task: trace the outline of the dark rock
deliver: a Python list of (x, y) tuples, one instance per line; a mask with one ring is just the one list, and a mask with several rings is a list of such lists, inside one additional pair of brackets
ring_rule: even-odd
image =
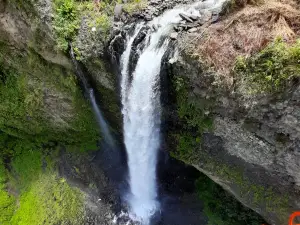
[(146, 42), (145, 36), (146, 38), (147, 34), (151, 28), (148, 26), (142, 27), (140, 31), (133, 42), (131, 51), (130, 56), (130, 62), (128, 70), (129, 76), (129, 82), (131, 82), (132, 78), (132, 74), (136, 66), (140, 54), (139, 54), (145, 46), (146, 44), (145, 40)]
[(153, 24), (152, 27), (153, 30), (156, 31), (158, 30), (158, 25), (157, 24)]
[(7, 1), (1, 0), (0, 1), (0, 13), (1, 13), (5, 12), (6, 2)]
[(193, 21), (189, 16), (182, 13), (180, 13), (179, 16), (184, 20), (188, 22), (191, 22), (192, 24)]
[(174, 30), (177, 32), (181, 31), (182, 30), (181, 27), (177, 26), (174, 26)]

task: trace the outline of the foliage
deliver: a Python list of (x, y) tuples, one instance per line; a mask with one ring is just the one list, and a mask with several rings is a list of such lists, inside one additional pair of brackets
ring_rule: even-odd
[(240, 203), (232, 196), (211, 180), (205, 175), (201, 175), (199, 179), (196, 182), (197, 191), (200, 198), (204, 203), (204, 212), (208, 217), (209, 221), (209, 225), (260, 225), (264, 222), (262, 218), (256, 213), (251, 210), (246, 208)]
[(256, 55), (249, 58), (238, 58), (236, 62), (235, 69), (236, 79), (241, 82), (244, 83), (246, 91), (251, 94), (262, 93), (275, 93), (284, 91), (288, 86), (292, 84), (294, 80), (299, 79), (300, 75), (300, 40), (291, 46), (284, 42), (280, 39), (278, 39), (273, 43), (271, 44), (262, 51)]
[(54, 3), (54, 10), (55, 10), (53, 26), (57, 38), (57, 42), (59, 49), (66, 50), (68, 49), (68, 42), (72, 40), (77, 31), (79, 27), (80, 20), (79, 19), (79, 13), (75, 0), (55, 0)]

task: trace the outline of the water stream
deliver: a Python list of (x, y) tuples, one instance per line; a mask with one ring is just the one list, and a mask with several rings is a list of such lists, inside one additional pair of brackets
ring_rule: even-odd
[[(146, 24), (140, 24), (136, 25), (135, 31), (128, 37), (126, 49), (121, 58), (122, 75), (121, 84), (122, 110), (124, 121), (124, 140), (128, 157), (129, 177), (129, 181), (131, 192), (127, 197), (130, 207), (132, 218), (142, 222), (142, 224), (149, 224), (150, 219), (155, 212), (159, 211), (160, 205), (157, 199), (157, 189), (156, 172), (157, 156), (160, 143), (161, 106), (160, 99), (160, 76), (162, 60), (164, 55), (167, 51), (170, 41), (169, 35), (173, 28), (174, 24), (179, 23), (182, 19), (178, 14), (183, 13), (190, 15), (201, 16), (200, 10), (212, 10), (220, 6), (226, 0), (206, 0), (208, 1), (195, 3), (189, 6), (181, 6), (165, 12), (163, 15)], [(133, 45), (142, 27), (154, 27), (158, 28), (154, 30), (148, 29), (143, 30), (146, 34), (143, 40), (143, 45), (139, 47)], [(135, 68), (131, 75), (129, 68), (131, 62), (133, 64), (131, 56), (133, 49), (137, 49), (135, 53), (139, 55)]]

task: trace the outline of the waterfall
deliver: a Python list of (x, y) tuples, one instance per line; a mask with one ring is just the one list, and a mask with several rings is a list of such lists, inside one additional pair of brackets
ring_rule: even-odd
[[(181, 6), (165, 12), (162, 16), (156, 18), (146, 24), (137, 24), (134, 33), (127, 38), (127, 46), (121, 58), (122, 75), (121, 84), (122, 109), (124, 124), (124, 140), (128, 157), (129, 177), (129, 181), (131, 192), (128, 197), (128, 200), (131, 212), (133, 218), (139, 221), (143, 224), (149, 224), (152, 215), (159, 210), (159, 203), (157, 197), (156, 170), (157, 154), (160, 144), (160, 125), (161, 121), (160, 90), (160, 72), (163, 57), (169, 45), (170, 40), (169, 35), (173, 28), (174, 24), (179, 23), (182, 19), (179, 14), (182, 13), (201, 17), (200, 10), (214, 10), (222, 5), (227, 0), (208, 0), (204, 2), (198, 2), (188, 6)], [(132, 46), (141, 31), (141, 27), (156, 27), (154, 31), (150, 29), (146, 29), (146, 36), (142, 47)], [(132, 61), (130, 57), (133, 51), (135, 47), (135, 54), (138, 54), (138, 59), (134, 71), (130, 75), (129, 66)]]
[(90, 86), (87, 79), (84, 74), (82, 70), (80, 65), (76, 59), (74, 53), (72, 46), (70, 46), (70, 53), (73, 64), (76, 70), (76, 73), (78, 77), (82, 83), (85, 93), (88, 97), (92, 106), (94, 114), (96, 117), (96, 121), (97, 119), (98, 126), (103, 134), (104, 140), (109, 146), (109, 147), (114, 148), (115, 144), (107, 123), (106, 122), (104, 117), (101, 111), (99, 106), (97, 104), (95, 96), (94, 91)]

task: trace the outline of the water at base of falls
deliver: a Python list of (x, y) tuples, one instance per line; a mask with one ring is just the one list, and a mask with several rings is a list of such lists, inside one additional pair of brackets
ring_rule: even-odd
[[(139, 221), (143, 224), (149, 224), (151, 218), (159, 209), (160, 205), (157, 199), (156, 169), (157, 159), (157, 154), (160, 144), (160, 125), (161, 121), (160, 100), (160, 75), (162, 59), (167, 50), (170, 40), (168, 36), (174, 25), (183, 19), (178, 14), (183, 13), (191, 15), (201, 16), (199, 10), (211, 10), (221, 6), (225, 0), (209, 0), (188, 6), (183, 6), (167, 11), (161, 16), (146, 24), (137, 24), (132, 36), (128, 37), (126, 49), (121, 57), (122, 77), (121, 84), (122, 110), (124, 122), (124, 138), (128, 159), (130, 193), (127, 198), (130, 208), (131, 217), (135, 220)], [(143, 26), (153, 26), (160, 27), (152, 33), (149, 28), (144, 39), (145, 45), (143, 49), (137, 50), (139, 55), (135, 68), (130, 75), (129, 67), (131, 60), (130, 54), (132, 54), (133, 44)]]

